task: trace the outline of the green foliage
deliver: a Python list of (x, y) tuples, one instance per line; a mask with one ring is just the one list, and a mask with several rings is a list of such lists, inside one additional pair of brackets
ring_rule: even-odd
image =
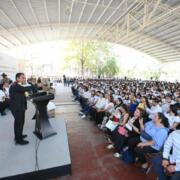
[(102, 74), (108, 77), (112, 77), (116, 75), (117, 73), (118, 75), (119, 69), (116, 62), (116, 58), (114, 57), (108, 57), (107, 61), (105, 63), (102, 67), (101, 72)]
[(73, 65), (74, 66), (78, 66), (81, 72), (81, 76), (85, 76), (83, 75), (88, 73), (83, 71), (85, 71), (85, 70), (91, 73), (91, 75), (101, 75), (111, 77), (117, 74), (119, 71), (116, 61), (116, 59), (114, 55), (112, 55), (110, 44), (96, 41), (72, 41), (66, 49), (67, 55), (65, 58), (65, 64), (67, 64), (63, 67), (67, 68)]

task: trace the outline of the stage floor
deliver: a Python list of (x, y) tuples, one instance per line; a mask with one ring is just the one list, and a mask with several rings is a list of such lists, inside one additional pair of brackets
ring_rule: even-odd
[(41, 179), (47, 179), (53, 177), (69, 174), (71, 174), (71, 162), (69, 148), (67, 133), (66, 128), (66, 124), (64, 120), (56, 118), (50, 119), (51, 124), (53, 128), (57, 133), (57, 135), (48, 138), (41, 141), (40, 142), (38, 150), (38, 170), (37, 167), (36, 160), (35, 151), (37, 140), (36, 136), (33, 133), (34, 128), (35, 124), (35, 121), (31, 119), (34, 113), (32, 106), (26, 113), (26, 121), (24, 129), (24, 134), (28, 135), (29, 144), (25, 146), (15, 145), (14, 141), (13, 128), (13, 120), (12, 116), (10, 112), (6, 115), (8, 116), (0, 117), (0, 178), (13, 179), (39, 179), (41, 176)]

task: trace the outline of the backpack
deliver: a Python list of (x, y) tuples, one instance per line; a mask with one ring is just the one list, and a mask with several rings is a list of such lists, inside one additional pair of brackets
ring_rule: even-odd
[(122, 152), (122, 160), (127, 164), (134, 163), (134, 155), (132, 151), (128, 149), (124, 150)]

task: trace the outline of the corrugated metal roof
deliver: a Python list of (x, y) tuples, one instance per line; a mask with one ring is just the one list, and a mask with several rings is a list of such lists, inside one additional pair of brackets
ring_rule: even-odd
[(180, 60), (180, 0), (0, 0), (0, 45), (9, 48), (26, 44), (30, 44), (42, 41), (77, 38), (84, 39), (94, 39), (122, 44), (136, 49), (152, 56), (163, 62)]

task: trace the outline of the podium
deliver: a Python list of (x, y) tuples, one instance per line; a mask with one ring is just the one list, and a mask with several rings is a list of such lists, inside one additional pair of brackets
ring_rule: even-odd
[(50, 124), (48, 115), (47, 110), (47, 106), (50, 100), (54, 99), (54, 94), (48, 94), (48, 96), (46, 92), (42, 92), (34, 94), (32, 98), (32, 102), (35, 104), (36, 108), (36, 113), (35, 117), (36, 117), (35, 129), (34, 134), (40, 139), (44, 139), (57, 134), (53, 129)]

